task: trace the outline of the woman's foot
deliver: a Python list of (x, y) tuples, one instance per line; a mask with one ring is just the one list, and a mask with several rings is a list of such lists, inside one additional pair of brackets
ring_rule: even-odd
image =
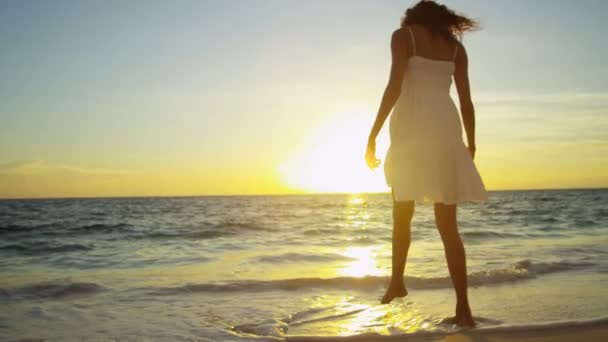
[(405, 297), (408, 293), (404, 285), (403, 284), (397, 285), (395, 285), (391, 284), (384, 295), (381, 301), (381, 304), (389, 304), (393, 299), (398, 297), (400, 298)]
[(445, 318), (440, 321), (444, 324), (456, 325), (460, 326), (464, 328), (474, 328), (476, 324), (472, 316), (471, 311), (467, 304), (465, 307), (457, 306), (456, 311), (456, 315), (454, 316)]
[(476, 324), (472, 316), (470, 315), (465, 315), (459, 319), (456, 323), (458, 325), (464, 328), (473, 328), (477, 325)]
[(474, 328), (476, 324), (475, 323), (473, 318), (472, 313), (467, 300), (464, 305), (460, 306), (460, 307), (457, 311), (456, 317), (458, 317), (456, 324), (464, 328)]

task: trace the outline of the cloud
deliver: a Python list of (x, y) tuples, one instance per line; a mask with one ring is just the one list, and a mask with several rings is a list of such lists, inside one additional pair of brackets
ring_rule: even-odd
[(474, 96), (476, 102), (480, 104), (507, 104), (511, 105), (524, 104), (558, 104), (562, 105), (569, 104), (581, 104), (585, 105), (592, 104), (608, 104), (608, 92), (604, 91), (592, 92), (570, 91), (564, 92), (544, 93), (532, 94), (510, 93), (487, 93), (481, 92)]
[(140, 171), (103, 168), (94, 168), (58, 163), (54, 163), (44, 160), (23, 160), (0, 163), (0, 198), (23, 198), (101, 196), (110, 196), (118, 194), (129, 195), (129, 187), (145, 178)]
[(105, 168), (91, 168), (62, 164), (56, 164), (43, 160), (28, 160), (26, 161), (15, 161), (0, 163), (0, 174), (7, 175), (32, 175), (54, 173), (75, 174), (80, 175), (103, 176), (118, 176), (136, 173), (132, 170), (111, 169)]

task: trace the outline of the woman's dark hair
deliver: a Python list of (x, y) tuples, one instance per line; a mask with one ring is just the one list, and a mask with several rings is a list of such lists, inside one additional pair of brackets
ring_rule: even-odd
[(413, 6), (407, 9), (401, 23), (402, 27), (409, 25), (420, 25), (425, 27), (430, 30), (433, 34), (438, 34), (449, 40), (454, 40), (461, 37), (464, 32), (477, 29), (479, 25), (477, 21), (457, 13), (446, 6), (431, 0), (421, 0)]

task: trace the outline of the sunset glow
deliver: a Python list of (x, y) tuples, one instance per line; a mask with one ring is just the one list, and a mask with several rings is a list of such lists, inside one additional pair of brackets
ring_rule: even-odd
[[(286, 161), (279, 166), (280, 174), (289, 187), (302, 191), (313, 192), (341, 192), (345, 193), (376, 192), (386, 191), (387, 187), (384, 178), (382, 167), (371, 172), (366, 166), (363, 158), (367, 135), (370, 124), (370, 115), (363, 113), (347, 113), (328, 120), (311, 132), (303, 145), (292, 153)], [(382, 156), (388, 142), (384, 138), (379, 144), (378, 151)]]

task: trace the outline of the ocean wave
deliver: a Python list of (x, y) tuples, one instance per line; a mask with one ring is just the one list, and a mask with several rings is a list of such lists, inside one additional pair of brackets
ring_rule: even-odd
[(468, 238), (475, 239), (498, 238), (515, 238), (526, 237), (520, 234), (510, 233), (502, 233), (491, 231), (464, 231), (466, 232), (461, 232), (462, 237), (466, 239)]
[(343, 208), (349, 205), (348, 204), (347, 202), (341, 202), (333, 203), (335, 202), (331, 202), (329, 203), (315, 203), (307, 205), (312, 209), (318, 209)]
[(227, 230), (235, 232), (258, 232), (256, 231), (275, 232), (281, 229), (277, 226), (270, 226), (266, 224), (261, 223), (254, 220), (243, 220), (226, 219), (215, 222), (213, 221), (206, 221), (202, 223), (202, 227), (209, 230)]
[(236, 232), (228, 230), (223, 231), (219, 231), (205, 230), (206, 231), (182, 232), (178, 231), (174, 232), (168, 231), (158, 231), (147, 233), (143, 233), (136, 235), (137, 238), (148, 239), (187, 239), (191, 240), (204, 239), (211, 239), (220, 237), (229, 236), (237, 234)]
[(469, 231), (461, 232), (463, 239), (477, 240), (506, 239), (516, 239), (537, 238), (560, 237), (566, 236), (565, 235), (555, 231), (556, 229), (553, 227), (541, 227), (536, 229), (543, 231), (541, 232), (536, 232), (530, 231), (518, 233), (510, 233), (490, 231)]
[(109, 224), (99, 223), (67, 226), (60, 223), (46, 223), (44, 224), (24, 225), (16, 224), (0, 225), (0, 236), (5, 235), (27, 233), (34, 233), (58, 235), (69, 235), (87, 233), (97, 233), (122, 232), (127, 231), (134, 226), (126, 223)]
[[(251, 291), (292, 290), (303, 290), (313, 288), (349, 289), (362, 290), (371, 290), (385, 285), (391, 278), (380, 276), (361, 277), (311, 278), (300, 278), (262, 281), (258, 280), (249, 280), (221, 283), (211, 283), (191, 284), (175, 287), (155, 289), (151, 291), (158, 294), (175, 294), (193, 292), (228, 292)], [(529, 260), (522, 260), (508, 268), (474, 272), (469, 275), (468, 282), (470, 286), (481, 286), (507, 283), (531, 279), (539, 275), (578, 269), (595, 265), (590, 263), (550, 262), (546, 263), (542, 262), (536, 263)], [(453, 287), (450, 277), (434, 277), (426, 278), (409, 276), (405, 278), (407, 287), (417, 289), (438, 289)]]
[(125, 223), (108, 224), (100, 223), (93, 223), (95, 224), (90, 224), (71, 227), (68, 229), (71, 231), (76, 231), (96, 233), (121, 232), (126, 231), (133, 227), (131, 224)]
[(272, 319), (256, 324), (243, 324), (230, 327), (232, 331), (238, 335), (243, 334), (250, 336), (271, 337), (279, 339), (282, 341), (287, 331), (288, 327), (288, 323), (282, 320)]
[(577, 227), (592, 227), (598, 224), (596, 221), (590, 218), (586, 218), (584, 219), (575, 219), (574, 221), (574, 225)]
[(274, 231), (274, 229), (253, 223), (240, 222), (242, 223), (204, 223), (202, 226), (198, 227), (177, 228), (173, 230), (167, 229), (146, 231), (137, 233), (132, 237), (143, 239), (186, 239), (190, 240), (207, 239), (211, 239), (228, 236), (234, 236), (249, 231)]
[(0, 288), (0, 293), (4, 297), (11, 299), (32, 299), (55, 298), (62, 298), (70, 296), (87, 295), (93, 294), (107, 290), (106, 288), (96, 283), (79, 282), (63, 281), (58, 281), (39, 283), (27, 285), (17, 288), (6, 289)]
[(355, 236), (357, 237), (350, 238), (349, 237), (348, 242), (353, 244), (360, 245), (367, 245), (375, 243), (376, 241), (377, 240), (372, 237), (368, 236)]
[(300, 233), (301, 235), (310, 236), (322, 236), (331, 234), (335, 234), (338, 230), (334, 228), (312, 228), (314, 229), (309, 229), (305, 230)]
[(78, 244), (76, 243), (72, 244), (48, 245), (44, 243), (14, 243), (12, 244), (4, 245), (0, 246), (0, 251), (9, 251), (18, 252), (21, 254), (32, 255), (36, 255), (50, 253), (58, 253), (78, 251), (86, 251), (94, 249), (91, 245)]
[[(214, 222), (207, 221), (189, 226), (159, 227), (160, 228), (146, 227), (138, 227), (132, 224), (126, 222), (112, 223), (91, 223), (79, 225), (67, 225), (59, 223), (35, 224), (31, 225), (11, 224), (0, 225), (0, 236), (6, 236), (28, 234), (28, 236), (43, 235), (62, 236), (87, 235), (100, 234), (121, 233), (125, 239), (156, 239), (160, 238), (175, 239), (211, 239), (224, 236), (235, 235), (245, 232), (272, 231), (276, 231), (275, 228), (259, 224), (255, 222), (223, 220), (224, 221)], [(13, 246), (12, 249), (19, 249), (19, 247)]]
[(558, 223), (562, 221), (553, 216), (542, 216), (538, 218), (535, 220), (542, 223)]
[(28, 233), (33, 231), (37, 231), (52, 227), (55, 225), (51, 224), (28, 225), (10, 224), (4, 224), (0, 226), (0, 236), (14, 234)]

